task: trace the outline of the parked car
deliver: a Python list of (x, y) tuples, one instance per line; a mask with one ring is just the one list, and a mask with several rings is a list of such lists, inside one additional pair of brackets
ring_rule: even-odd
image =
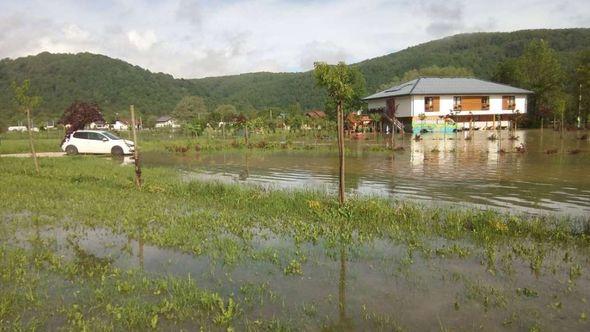
[(79, 153), (98, 154), (127, 155), (134, 153), (134, 142), (129, 140), (125, 140), (107, 131), (95, 130), (78, 130), (71, 134), (64, 142), (61, 147), (68, 155), (74, 155)]

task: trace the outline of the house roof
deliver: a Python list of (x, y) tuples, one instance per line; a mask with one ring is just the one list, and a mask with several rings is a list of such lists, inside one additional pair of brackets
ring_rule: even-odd
[(421, 77), (368, 96), (363, 99), (365, 100), (378, 99), (397, 96), (414, 95), (423, 95), (434, 94), (438, 95), (451, 94), (531, 94), (534, 92), (524, 89), (518, 88), (503, 84), (491, 82), (474, 78), (447, 78)]
[(157, 121), (155, 122), (166, 122), (173, 119), (172, 118), (171, 116), (170, 116), (161, 116), (155, 120)]
[(324, 118), (326, 116), (325, 112), (324, 112), (320, 110), (313, 110), (306, 113), (307, 116), (313, 118)]

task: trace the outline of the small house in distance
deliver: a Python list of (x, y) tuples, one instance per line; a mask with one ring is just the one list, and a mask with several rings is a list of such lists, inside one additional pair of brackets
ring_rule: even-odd
[(116, 120), (111, 126), (113, 130), (121, 131), (128, 130), (129, 128), (129, 122), (121, 119), (122, 120)]
[(315, 119), (324, 119), (326, 116), (325, 112), (324, 112), (320, 110), (312, 110), (310, 111), (305, 113), (305, 114), (308, 118)]
[(179, 128), (180, 126), (175, 119), (170, 116), (160, 116), (160, 117), (156, 119), (155, 128)]
[(527, 97), (532, 91), (506, 85), (473, 78), (444, 78), (422, 77), (387, 89), (364, 98), (368, 103), (369, 112), (385, 112), (390, 116), (394, 116), (403, 123), (405, 130), (417, 133), (426, 131), (437, 132), (460, 130), (465, 129), (471, 126), (475, 129), (490, 129), (496, 126), (506, 127), (516, 116), (527, 113)]

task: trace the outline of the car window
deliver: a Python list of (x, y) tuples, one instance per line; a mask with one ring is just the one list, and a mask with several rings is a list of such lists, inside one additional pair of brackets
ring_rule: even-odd
[(104, 135), (108, 137), (112, 140), (120, 140), (120, 138), (113, 134), (109, 132), (103, 131), (105, 132), (100, 132)]
[(104, 136), (98, 133), (94, 132), (88, 132), (88, 138), (92, 140), (101, 140), (105, 137)]
[(73, 135), (74, 138), (83, 139), (88, 139), (88, 133), (86, 132), (75, 132)]

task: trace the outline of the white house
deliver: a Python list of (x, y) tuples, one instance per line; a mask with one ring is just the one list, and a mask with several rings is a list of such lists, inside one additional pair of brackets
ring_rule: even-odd
[(108, 129), (108, 126), (102, 121), (95, 121), (97, 122), (93, 122), (88, 125), (89, 128), (94, 130), (95, 129)]
[(170, 116), (162, 116), (157, 119), (156, 120), (155, 128), (179, 128), (180, 126), (176, 120)]
[(18, 126), (9, 126), (7, 129), (7, 131), (12, 132), (23, 132), (27, 131), (27, 127), (25, 126), (20, 125)]
[(416, 79), (387, 89), (364, 98), (368, 104), (369, 112), (386, 112), (389, 116), (393, 115), (404, 124), (405, 130), (410, 130), (416, 133), (424, 130), (429, 131), (450, 131), (467, 128), (471, 125), (476, 129), (482, 129), (491, 128), (495, 125), (505, 127), (518, 115), (527, 113), (527, 97), (532, 91), (473, 78), (417, 78)]
[(120, 120), (116, 120), (114, 124), (112, 125), (112, 129), (120, 131), (127, 130), (129, 129), (129, 125), (125, 122)]

